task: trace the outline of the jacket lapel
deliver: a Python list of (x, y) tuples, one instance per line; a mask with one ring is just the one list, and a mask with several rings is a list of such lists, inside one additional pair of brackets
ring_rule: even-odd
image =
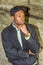
[(20, 49), (22, 49), (17, 37), (17, 31), (16, 30), (12, 25), (11, 23), (9, 30), (10, 28), (11, 37), (10, 35), (11, 39), (11, 40), (14, 46), (15, 47), (19, 50)]

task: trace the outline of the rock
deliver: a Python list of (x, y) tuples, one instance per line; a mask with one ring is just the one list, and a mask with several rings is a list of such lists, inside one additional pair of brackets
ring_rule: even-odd
[[(12, 6), (20, 5), (24, 5), (30, 7), (30, 12), (29, 10), (30, 14), (30, 17), (28, 17), (29, 21), (29, 23), (30, 23), (38, 27), (39, 29), (41, 39), (40, 40), (42, 41), (40, 41), (42, 48), (43, 46), (43, 0), (12, 0), (14, 1), (10, 0), (0, 0), (0, 65), (11, 65), (8, 61), (5, 55), (4, 49), (3, 48), (1, 38), (1, 32), (6, 26), (11, 25), (9, 24), (13, 21), (12, 20), (10, 17), (10, 12), (9, 14), (10, 8), (14, 7)], [(43, 58), (42, 54), (43, 56), (43, 49), (39, 56), (39, 65), (41, 65), (42, 64), (43, 65), (43, 62), (42, 63), (43, 60), (41, 60), (40, 59), (41, 56), (41, 59), (43, 59), (42, 56)], [(38, 34), (38, 33), (37, 32), (37, 34)]]

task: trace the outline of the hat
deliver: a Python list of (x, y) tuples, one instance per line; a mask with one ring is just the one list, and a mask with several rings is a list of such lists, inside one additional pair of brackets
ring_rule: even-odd
[(14, 14), (20, 10), (23, 10), (26, 16), (30, 15), (29, 14), (28, 10), (30, 10), (30, 8), (25, 6), (16, 6), (10, 9), (10, 15), (13, 16)]

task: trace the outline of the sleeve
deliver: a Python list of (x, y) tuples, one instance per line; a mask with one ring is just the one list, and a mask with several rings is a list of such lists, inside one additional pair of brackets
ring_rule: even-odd
[(14, 59), (23, 58), (21, 59), (29, 57), (29, 54), (26, 52), (19, 50), (18, 52), (18, 50), (14, 48), (12, 42), (6, 37), (9, 35), (5, 36), (7, 35), (3, 33), (1, 34), (2, 38), (2, 42), (5, 53), (8, 59)]
[(25, 35), (25, 39), (28, 40), (29, 40), (30, 36), (26, 37)]
[(34, 53), (37, 53), (39, 51), (40, 45), (36, 32), (34, 28), (31, 30), (31, 34), (30, 38), (26, 39), (29, 45), (29, 49)]

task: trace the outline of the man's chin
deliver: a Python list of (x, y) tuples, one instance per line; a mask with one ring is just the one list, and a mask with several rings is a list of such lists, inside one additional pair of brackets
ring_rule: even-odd
[(26, 23), (21, 23), (18, 25), (24, 25)]
[(15, 23), (18, 25), (24, 25), (26, 23)]

